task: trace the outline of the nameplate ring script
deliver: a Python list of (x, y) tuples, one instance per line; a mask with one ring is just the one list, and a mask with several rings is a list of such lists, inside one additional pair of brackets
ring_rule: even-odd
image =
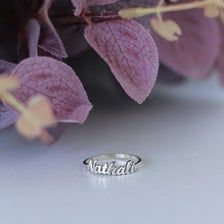
[(121, 176), (131, 174), (135, 172), (139, 169), (142, 164), (142, 162), (141, 158), (135, 155), (127, 154), (107, 154), (105, 155), (100, 155), (91, 157), (87, 159), (83, 162), (86, 167), (87, 171), (93, 174), (97, 174), (113, 176)]

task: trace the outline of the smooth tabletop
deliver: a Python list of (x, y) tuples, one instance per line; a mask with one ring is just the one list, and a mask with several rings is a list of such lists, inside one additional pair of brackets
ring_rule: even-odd
[[(0, 224), (95, 224), (99, 223), (112, 224), (116, 223), (133, 224), (139, 223), (144, 224), (224, 224), (224, 98), (224, 89), (213, 79), (202, 82), (189, 82), (176, 86), (161, 86), (156, 88), (148, 101), (140, 106), (128, 100), (110, 97), (106, 104), (97, 103), (85, 125), (75, 125), (67, 131), (63, 137), (55, 144), (49, 147), (45, 146), (38, 141), (27, 142), (17, 134), (13, 127), (0, 132)], [(123, 152), (136, 154), (142, 157), (144, 166), (138, 173), (123, 177), (96, 176), (86, 173), (82, 164), (83, 160), (93, 155), (105, 153), (121, 153)]]

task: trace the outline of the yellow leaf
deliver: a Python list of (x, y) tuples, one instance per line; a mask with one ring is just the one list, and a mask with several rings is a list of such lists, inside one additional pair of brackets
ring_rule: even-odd
[(27, 116), (23, 115), (18, 119), (16, 123), (16, 127), (19, 133), (28, 139), (31, 140), (40, 136), (42, 131), (42, 127), (41, 129), (39, 126), (32, 122), (30, 122), (29, 118)]
[(152, 18), (150, 21), (150, 23), (152, 27), (158, 35), (159, 35), (165, 39), (169, 41), (177, 41), (182, 33), (181, 29), (177, 23), (172, 20), (167, 20), (162, 22), (156, 18)]
[(215, 18), (219, 16), (219, 7), (218, 9), (217, 5), (213, 4), (208, 4), (210, 5), (205, 6), (204, 11), (204, 15), (209, 18)]
[(0, 78), (0, 92), (3, 92), (13, 90), (19, 87), (19, 82), (17, 78), (13, 76), (11, 76), (1, 75)]
[(17, 120), (16, 127), (19, 132), (28, 139), (32, 140), (33, 139), (41, 136), (45, 128), (51, 127), (52, 126), (56, 124), (56, 120), (55, 120), (51, 106), (46, 97), (40, 96), (36, 96), (30, 100), (27, 107), (27, 113), (22, 114), (20, 118)]
[(49, 102), (46, 97), (41, 96), (39, 95), (40, 96), (35, 96), (35, 97), (31, 99), (28, 105), (28, 109), (38, 121), (39, 125), (42, 127), (48, 127), (54, 125), (56, 122), (53, 113), (52, 109)]
[(224, 6), (224, 1), (222, 0), (213, 0), (215, 5), (216, 5), (221, 8), (223, 8)]

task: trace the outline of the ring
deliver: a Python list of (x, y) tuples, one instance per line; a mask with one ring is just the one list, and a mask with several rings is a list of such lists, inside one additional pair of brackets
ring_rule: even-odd
[(142, 162), (141, 158), (135, 155), (125, 154), (107, 154), (105, 155), (100, 155), (91, 157), (87, 159), (83, 162), (86, 167), (88, 172), (95, 174), (109, 175), (114, 176), (120, 176), (134, 173), (135, 172), (139, 169), (142, 163)]

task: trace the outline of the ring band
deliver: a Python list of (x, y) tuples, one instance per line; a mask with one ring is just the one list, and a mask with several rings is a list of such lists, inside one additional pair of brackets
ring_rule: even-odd
[(114, 176), (120, 176), (130, 174), (136, 172), (140, 167), (142, 163), (142, 162), (141, 158), (135, 155), (127, 154), (107, 154), (105, 155), (100, 155), (91, 157), (87, 159), (83, 162), (86, 167), (88, 172), (95, 174), (109, 175)]

